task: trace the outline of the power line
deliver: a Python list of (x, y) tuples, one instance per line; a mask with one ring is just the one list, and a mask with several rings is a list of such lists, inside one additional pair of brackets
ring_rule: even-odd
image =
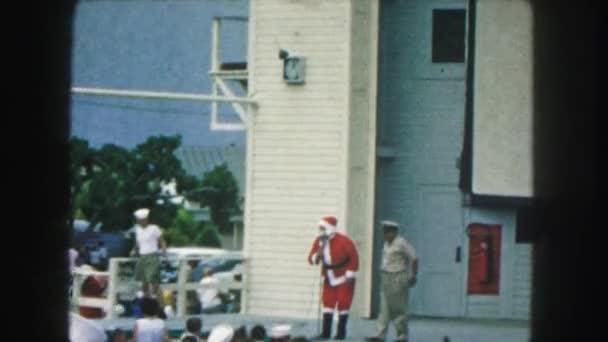
[(89, 106), (100, 107), (115, 108), (130, 111), (135, 111), (145, 113), (157, 113), (177, 115), (207, 116), (210, 115), (209, 111), (189, 111), (181, 109), (163, 109), (156, 107), (142, 106), (121, 104), (111, 103), (99, 101), (79, 99), (74, 98), (71, 100), (75, 103)]

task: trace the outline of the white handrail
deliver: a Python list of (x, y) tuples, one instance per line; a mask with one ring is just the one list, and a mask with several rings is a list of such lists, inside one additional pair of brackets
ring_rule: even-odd
[[(120, 263), (135, 262), (137, 258), (110, 258), (108, 271), (83, 270), (77, 269), (73, 271), (73, 294), (71, 300), (73, 305), (77, 308), (81, 306), (100, 308), (106, 311), (106, 318), (116, 318), (117, 314), (114, 309), (117, 303), (117, 296), (121, 288), (127, 288), (119, 282)], [(177, 308), (176, 312), (178, 317), (182, 317), (186, 315), (186, 293), (200, 288), (199, 282), (188, 281), (187, 262), (192, 260), (203, 261), (218, 258), (223, 258), (231, 259), (238, 256), (230, 253), (224, 255), (214, 255), (195, 257), (167, 258), (172, 261), (179, 261), (178, 270), (178, 278), (176, 283), (160, 284), (160, 288), (177, 292)], [(89, 276), (101, 276), (108, 277), (107, 295), (104, 297), (89, 297), (81, 295), (80, 287), (82, 284), (82, 279)], [(243, 281), (235, 281), (233, 278), (228, 285), (223, 288), (227, 290), (244, 290)], [(245, 262), (245, 258), (239, 257), (237, 258)]]

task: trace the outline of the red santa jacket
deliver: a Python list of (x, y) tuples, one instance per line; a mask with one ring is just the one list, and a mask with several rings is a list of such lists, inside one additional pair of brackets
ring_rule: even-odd
[(308, 260), (310, 264), (317, 264), (320, 259), (323, 263), (322, 274), (328, 281), (331, 286), (337, 286), (345, 282), (347, 278), (355, 278), (359, 265), (357, 250), (352, 240), (344, 234), (336, 233), (323, 246), (323, 242), (318, 238), (315, 240), (309, 253)]

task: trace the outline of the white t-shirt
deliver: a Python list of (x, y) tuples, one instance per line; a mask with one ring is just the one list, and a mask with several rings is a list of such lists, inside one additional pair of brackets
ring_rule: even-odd
[(137, 342), (163, 342), (165, 335), (165, 322), (158, 318), (144, 318), (136, 320), (137, 332)]
[(102, 342), (106, 341), (106, 335), (103, 329), (99, 324), (92, 320), (87, 319), (73, 313), (70, 313), (70, 319), (69, 336), (71, 342), (85, 341), (92, 342)]
[(139, 253), (142, 255), (150, 254), (158, 252), (159, 248), (158, 246), (160, 237), (161, 237), (162, 233), (159, 227), (155, 225), (150, 224), (143, 228), (137, 224), (135, 228), (136, 238), (137, 245), (139, 249)]
[(200, 282), (201, 287), (197, 291), (199, 299), (201, 303), (202, 309), (214, 307), (221, 304), (221, 300), (219, 297), (219, 287), (220, 283), (218, 279), (212, 276), (208, 276), (203, 278)]

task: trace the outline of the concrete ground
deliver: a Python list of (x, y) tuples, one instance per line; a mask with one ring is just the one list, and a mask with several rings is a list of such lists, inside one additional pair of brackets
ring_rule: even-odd
[[(519, 341), (524, 342), (528, 341), (529, 330), (527, 322), (517, 321), (487, 320), (457, 319), (413, 318), (410, 321), (410, 341), (419, 342), (417, 341), (442, 342), (446, 341), (455, 342), (512, 342)], [(211, 330), (215, 325), (223, 323), (238, 327), (245, 324), (248, 330), (254, 325), (259, 324), (264, 325), (269, 333), (273, 325), (288, 324), (292, 326), (292, 336), (301, 336), (312, 337), (317, 335), (318, 323), (313, 320), (286, 319), (242, 314), (237, 315), (227, 314), (219, 314), (215, 315), (204, 315), (203, 320), (203, 330)], [(347, 341), (364, 341), (365, 337), (374, 334), (375, 321), (361, 318), (350, 318), (348, 325)], [(128, 330), (133, 329), (134, 319), (119, 319), (115, 320), (99, 320), (105, 330), (111, 330), (119, 327)], [(173, 335), (177, 336), (183, 331), (185, 319), (179, 320), (167, 320), (167, 324)], [(393, 327), (391, 327), (386, 341), (392, 341), (395, 336)]]

